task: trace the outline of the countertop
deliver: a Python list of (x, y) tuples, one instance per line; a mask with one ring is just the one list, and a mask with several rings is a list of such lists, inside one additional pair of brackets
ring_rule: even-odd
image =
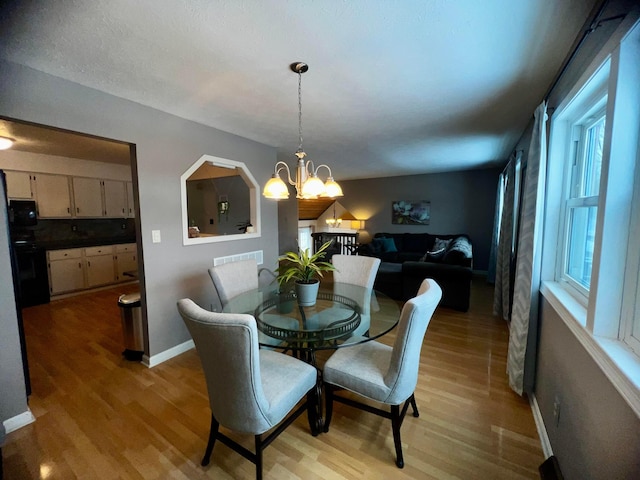
[(35, 241), (36, 245), (47, 250), (53, 250), (77, 248), (92, 247), (97, 246), (121, 244), (136, 243), (136, 237), (119, 237), (117, 238), (111, 237), (109, 238), (95, 238), (73, 239), (50, 241)]

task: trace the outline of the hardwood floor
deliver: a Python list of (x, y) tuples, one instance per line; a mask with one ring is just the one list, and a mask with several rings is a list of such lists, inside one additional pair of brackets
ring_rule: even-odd
[[(254, 479), (254, 465), (220, 443), (215, 446), (210, 466), (203, 468), (199, 463), (206, 445), (210, 416), (206, 387), (197, 354), (194, 349), (151, 369), (124, 359), (117, 296), (137, 287), (127, 286), (52, 302), (23, 310), (33, 389), (29, 404), (37, 422), (9, 434), (3, 452), (6, 479), (205, 479)], [(264, 452), (265, 479), (504, 479), (539, 478), (537, 467), (544, 459), (529, 404), (509, 389), (505, 372), (508, 332), (506, 325), (491, 314), (492, 288), (482, 280), (474, 280), (471, 312), (462, 313), (440, 307), (428, 328), (422, 351), (420, 373), (416, 396), (420, 417), (407, 416), (402, 428), (405, 469), (396, 468), (390, 421), (337, 403), (329, 432), (313, 438), (303, 415)], [(232, 435), (250, 449), (252, 437)]]

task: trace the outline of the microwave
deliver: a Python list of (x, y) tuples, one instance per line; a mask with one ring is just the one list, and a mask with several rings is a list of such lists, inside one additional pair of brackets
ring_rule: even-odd
[(32, 226), (37, 224), (37, 219), (36, 202), (32, 200), (9, 200), (9, 220), (11, 225), (18, 226)]

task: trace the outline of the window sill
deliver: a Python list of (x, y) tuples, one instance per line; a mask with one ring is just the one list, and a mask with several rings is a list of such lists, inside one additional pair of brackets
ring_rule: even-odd
[(617, 340), (594, 336), (587, 331), (586, 326), (587, 309), (573, 297), (557, 282), (543, 282), (540, 291), (543, 296), (555, 310), (578, 340), (629, 405), (637, 416), (640, 417), (640, 357), (634, 354), (632, 350), (622, 342)]

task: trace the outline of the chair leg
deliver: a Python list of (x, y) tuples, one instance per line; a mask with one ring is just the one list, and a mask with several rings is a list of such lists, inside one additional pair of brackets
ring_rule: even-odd
[(308, 420), (312, 436), (316, 436), (320, 433), (320, 429), (319, 420), (320, 420), (318, 407), (320, 404), (317, 387), (313, 387), (307, 394), (307, 412)]
[(263, 446), (262, 439), (261, 435), (255, 435), (255, 453), (256, 475), (256, 480), (262, 480), (263, 460)]
[(201, 462), (201, 466), (206, 466), (209, 464), (211, 455), (216, 441), (217, 435), (219, 428), (219, 424), (215, 418), (212, 413), (211, 420), (210, 433), (206, 449), (205, 454)]
[(399, 405), (391, 405), (391, 417), (394, 442), (397, 457), (396, 461), (396, 465), (400, 468), (404, 468), (404, 464), (401, 441), (400, 430), (402, 419), (400, 415), (400, 409)]
[(419, 417), (419, 413), (415, 399), (414, 394), (412, 394), (410, 398), (410, 402), (412, 407), (414, 417)]
[(325, 433), (329, 431), (329, 426), (332, 418), (333, 402), (333, 387), (329, 384), (325, 384), (325, 389), (326, 409), (323, 429)]

